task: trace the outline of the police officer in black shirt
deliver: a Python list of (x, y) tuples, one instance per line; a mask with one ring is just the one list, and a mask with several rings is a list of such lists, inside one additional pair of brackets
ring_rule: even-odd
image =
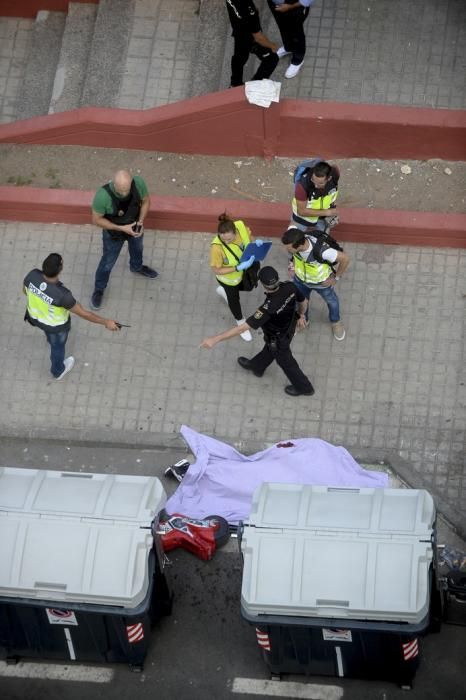
[(201, 347), (212, 349), (218, 342), (232, 338), (250, 329), (262, 328), (265, 342), (263, 350), (250, 360), (244, 357), (239, 357), (238, 362), (243, 369), (250, 370), (256, 377), (261, 377), (269, 365), (275, 360), (292, 384), (285, 387), (285, 392), (291, 396), (314, 395), (314, 390), (311, 383), (301, 370), (291, 352), (290, 345), (297, 327), (301, 329), (305, 327), (305, 313), (307, 306), (307, 300), (291, 281), (280, 282), (278, 274), (274, 268), (267, 266), (260, 270), (259, 278), (264, 288), (266, 296), (264, 303), (244, 323), (218, 335), (206, 338), (201, 342)]
[(269, 78), (278, 64), (279, 58), (276, 52), (279, 47), (269, 40), (262, 32), (258, 12), (253, 0), (226, 0), (226, 4), (234, 38), (234, 51), (231, 61), (231, 87), (243, 85), (243, 69), (251, 52), (260, 59), (261, 63), (252, 80), (258, 80)]

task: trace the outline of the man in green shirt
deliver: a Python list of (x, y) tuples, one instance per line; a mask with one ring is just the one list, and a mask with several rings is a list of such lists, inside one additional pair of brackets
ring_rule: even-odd
[(91, 298), (91, 307), (98, 310), (101, 306), (104, 291), (107, 286), (111, 271), (117, 260), (124, 242), (128, 242), (130, 271), (152, 279), (156, 277), (158, 273), (153, 269), (143, 264), (143, 244), (144, 222), (150, 207), (150, 199), (147, 187), (142, 177), (138, 176), (133, 177), (127, 170), (119, 170), (115, 175), (112, 181), (98, 190), (94, 198), (92, 206), (92, 223), (102, 228), (103, 244), (103, 254), (96, 272), (94, 291)]

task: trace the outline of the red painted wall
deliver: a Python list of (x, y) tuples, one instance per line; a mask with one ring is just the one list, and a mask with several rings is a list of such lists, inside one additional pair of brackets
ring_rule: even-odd
[(287, 100), (266, 109), (251, 105), (246, 101), (242, 87), (186, 100), (145, 111), (87, 108), (0, 125), (0, 142), (98, 146), (211, 155), (252, 156), (297, 156), (321, 154), (328, 158), (361, 157), (375, 157), (383, 159), (425, 159), (466, 160), (466, 111)]
[(0, 0), (0, 17), (17, 17), (34, 18), (39, 10), (58, 11), (67, 12), (69, 3), (74, 2), (97, 4), (100, 0)]
[[(345, 208), (340, 210), (341, 222), (338, 228), (338, 239), (342, 241), (441, 247), (466, 248), (466, 215)], [(215, 232), (219, 213), (226, 210), (236, 217), (245, 219), (256, 234), (267, 236), (280, 236), (287, 228), (290, 210), (288, 204), (255, 203), (238, 200), (218, 200), (203, 198), (165, 197), (151, 196), (151, 210), (147, 220), (147, 227), (152, 229), (186, 231)], [(90, 211), (94, 192), (3, 186), (0, 190), (0, 219), (18, 221), (55, 222), (77, 224), (90, 224)]]

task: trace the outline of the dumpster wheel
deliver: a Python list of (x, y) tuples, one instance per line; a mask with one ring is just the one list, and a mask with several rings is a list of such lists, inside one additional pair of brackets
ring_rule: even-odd
[(137, 673), (142, 673), (144, 668), (142, 663), (140, 664), (130, 664), (129, 667), (132, 672)]

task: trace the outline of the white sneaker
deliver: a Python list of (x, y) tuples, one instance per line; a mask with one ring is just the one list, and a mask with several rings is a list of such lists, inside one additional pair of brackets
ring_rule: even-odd
[(221, 286), (220, 285), (216, 288), (216, 292), (227, 304), (228, 302), (227, 296), (225, 290), (222, 286)]
[[(252, 341), (252, 336), (251, 331), (247, 330), (240, 334), (240, 335), (242, 339), (248, 342)], [(241, 319), (236, 321), (237, 325), (239, 326), (245, 323), (245, 319)]]
[(290, 64), (285, 73), (285, 78), (290, 79), (296, 76), (299, 72), (303, 64), (303, 62), (301, 62), (301, 63), (297, 65), (293, 64)]
[(279, 47), (276, 53), (276, 55), (280, 58), (290, 54), (291, 52), (285, 50), (284, 46), (280, 46), (282, 47)]
[(333, 334), (335, 339), (339, 341), (341, 341), (345, 339), (346, 333), (345, 329), (341, 321), (337, 321), (339, 322), (332, 323)]
[(64, 360), (65, 369), (64, 370), (57, 378), (56, 376), (56, 380), (60, 380), (69, 372), (70, 372), (74, 365), (75, 361), (73, 356), (70, 356)]

